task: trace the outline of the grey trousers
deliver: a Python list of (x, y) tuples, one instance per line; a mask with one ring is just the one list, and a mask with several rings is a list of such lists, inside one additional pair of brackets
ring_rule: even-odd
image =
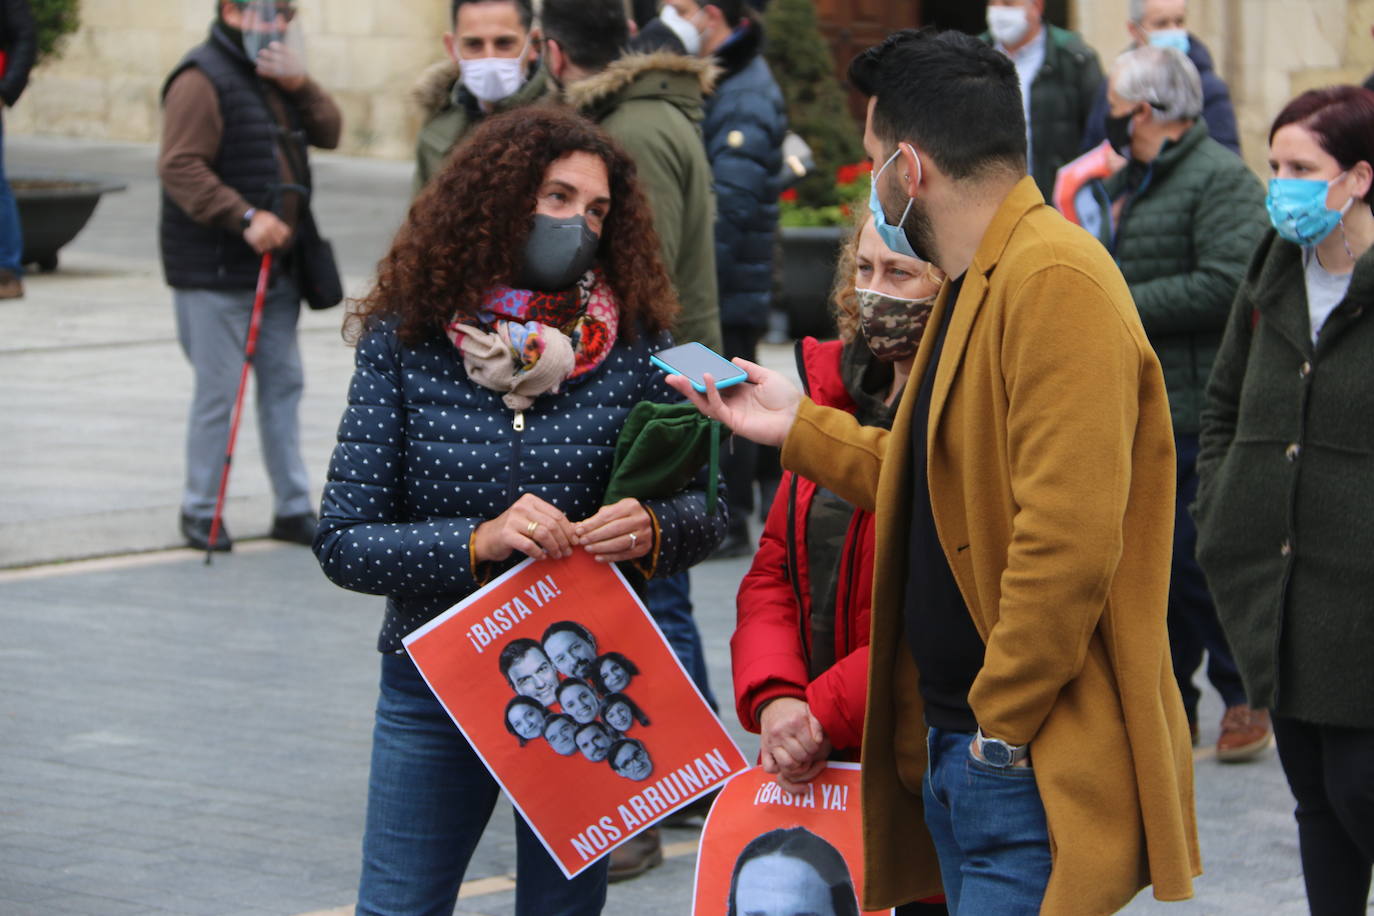
[[(213, 514), (224, 462), (234, 402), (238, 389), (254, 296), (254, 292), (199, 289), (173, 290), (179, 342), (194, 371), (195, 384), (188, 422), (186, 450), (186, 478), (181, 510), (192, 517), (208, 518)], [(298, 411), (304, 385), (302, 364), (296, 333), (300, 304), (298, 291), (291, 280), (283, 278), (272, 284), (265, 301), (252, 374), (262, 455), (274, 493), (276, 516), (300, 515), (312, 511), (308, 477), (300, 452)]]

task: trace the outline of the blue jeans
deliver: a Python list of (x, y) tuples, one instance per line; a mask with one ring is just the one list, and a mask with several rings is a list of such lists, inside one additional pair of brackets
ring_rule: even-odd
[(1175, 527), (1167, 622), (1173, 669), (1189, 720), (1196, 722), (1200, 693), (1192, 679), (1202, 663), (1204, 650), (1207, 656), (1206, 677), (1218, 691), (1226, 707), (1247, 704), (1247, 699), (1242, 680), (1219, 621), (1209, 588), (1196, 558), (1197, 530), (1188, 506), (1195, 501), (1198, 484), (1196, 462), (1199, 450), (1199, 440), (1196, 434), (1177, 434), (1176, 438), (1177, 474)]
[(973, 734), (930, 728), (928, 738), (929, 766), (923, 781), (924, 817), (936, 847), (949, 914), (1038, 914), (1050, 874), (1051, 860), (1046, 819), (1032, 767), (997, 768), (973, 758), (969, 750)]
[(690, 598), (690, 577), (686, 571), (669, 576), (647, 581), (645, 604), (676, 655), (712, 709), (718, 712), (719, 707), (709, 685), (703, 642), (693, 616), (693, 610)]
[(4, 136), (3, 117), (0, 115), (0, 269), (10, 270), (17, 276), (22, 274), (21, 263), (23, 247), (22, 231), (16, 202), (5, 172), (3, 146)]
[[(361, 916), (450, 916), (466, 869), (492, 813), (500, 788), (425, 684), (408, 655), (382, 655), (380, 699), (377, 706), (357, 914)], [(596, 916), (606, 900), (608, 859), (603, 858), (569, 882), (520, 815), (516, 812), (516, 914), (524, 916)]]

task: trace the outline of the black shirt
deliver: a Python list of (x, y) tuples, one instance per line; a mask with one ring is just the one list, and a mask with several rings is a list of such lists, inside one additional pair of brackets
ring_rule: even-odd
[(919, 673), (919, 686), (928, 726), (972, 733), (978, 724), (968, 704), (968, 691), (983, 665), (985, 646), (971, 619), (939, 541), (931, 508), (927, 460), (927, 430), (935, 376), (963, 277), (953, 280), (931, 358), (921, 379), (912, 419), (912, 494), (909, 556), (904, 615), (906, 641)]

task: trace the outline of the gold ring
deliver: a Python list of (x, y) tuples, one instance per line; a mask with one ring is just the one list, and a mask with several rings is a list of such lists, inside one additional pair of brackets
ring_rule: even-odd
[(539, 522), (531, 520), (527, 526), (526, 531), (527, 536), (532, 538), (537, 533), (539, 526)]
[(630, 540), (630, 546), (632, 550), (636, 548), (637, 540), (637, 536), (634, 532), (629, 534)]

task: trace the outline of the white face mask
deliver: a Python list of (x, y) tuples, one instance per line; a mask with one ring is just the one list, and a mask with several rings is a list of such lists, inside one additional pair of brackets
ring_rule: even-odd
[(686, 53), (692, 56), (698, 56), (701, 49), (701, 35), (691, 21), (685, 18), (672, 5), (665, 5), (659, 15), (660, 21), (672, 31), (685, 47)]
[(1029, 23), (1026, 7), (991, 6), (987, 7), (987, 23), (991, 34), (998, 43), (1004, 46), (1014, 45), (1023, 39), (1029, 30)]
[(525, 60), (529, 45), (528, 40), (517, 57), (509, 58), (494, 57), (469, 59), (459, 58), (462, 83), (472, 95), (482, 102), (492, 104), (513, 95), (526, 81)]

